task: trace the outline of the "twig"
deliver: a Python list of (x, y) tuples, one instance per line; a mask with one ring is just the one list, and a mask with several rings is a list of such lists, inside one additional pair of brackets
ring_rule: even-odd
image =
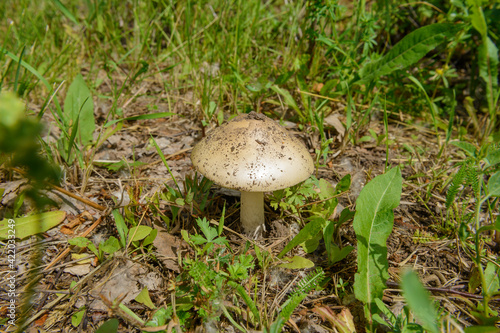
[[(63, 259), (68, 255), (71, 250), (72, 247), (68, 247), (59, 255), (54, 259), (52, 261), (43, 271), (47, 271), (48, 270), (58, 262)], [(103, 216), (102, 216), (94, 222), (91, 226), (80, 235), (80, 237), (85, 237), (89, 235), (101, 222), (103, 218)]]
[[(434, 292), (439, 292), (449, 294), (454, 294), (462, 296), (473, 299), (482, 300), (483, 296), (470, 293), (447, 288), (433, 287), (426, 287), (428, 286), (424, 287), (429, 291)], [(396, 283), (391, 281), (387, 281), (387, 286), (392, 288), (393, 287), (398, 288), (399, 284)], [(494, 300), (500, 300), (498, 299), (491, 299)]]
[[(54, 189), (70, 197), (90, 206), (101, 211), (105, 211), (107, 208), (95, 203), (88, 199), (77, 195), (70, 192), (56, 185), (49, 183), (45, 183)], [(24, 176), (26, 176), (26, 172), (20, 169), (14, 167), (12, 170)]]

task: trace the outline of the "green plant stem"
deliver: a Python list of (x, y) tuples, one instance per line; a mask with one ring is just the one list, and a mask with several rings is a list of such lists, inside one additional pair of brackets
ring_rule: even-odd
[[(480, 225), (480, 213), (483, 203), (487, 201), (489, 197), (488, 196), (482, 200), (480, 199), (481, 191), (480, 190), (475, 193), (477, 205), (476, 205), (474, 214), (475, 222), (475, 247), (476, 255), (475, 260), (477, 269), (479, 273), (482, 286), (482, 289), (484, 314), (488, 317), (490, 312), (488, 306), (489, 298), (486, 292), (486, 282), (484, 273), (484, 269), (481, 263), (481, 249), (479, 233)], [(479, 183), (478, 188), (481, 190), (483, 184), (483, 175), (479, 179)]]

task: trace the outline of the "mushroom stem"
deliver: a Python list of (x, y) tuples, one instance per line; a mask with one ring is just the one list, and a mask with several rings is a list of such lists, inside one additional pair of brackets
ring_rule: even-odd
[(241, 202), (240, 217), (241, 223), (244, 229), (245, 233), (250, 234), (254, 234), (258, 227), (264, 224), (264, 192), (251, 192), (241, 191)]

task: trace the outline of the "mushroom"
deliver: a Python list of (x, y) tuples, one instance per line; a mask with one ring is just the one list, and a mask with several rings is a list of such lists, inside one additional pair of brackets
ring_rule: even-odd
[(223, 187), (235, 189), (241, 191), (241, 199), (240, 220), (246, 234), (256, 234), (264, 222), (264, 192), (277, 190), (289, 187), (307, 179), (314, 170), (313, 160), (306, 148), (300, 141), (291, 135), (274, 121), (262, 114), (251, 112), (236, 117), (232, 120), (210, 131), (192, 150), (191, 159), (194, 167), (204, 176)]

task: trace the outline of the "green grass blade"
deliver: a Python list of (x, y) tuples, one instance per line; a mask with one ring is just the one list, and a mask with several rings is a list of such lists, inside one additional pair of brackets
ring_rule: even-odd
[(179, 192), (182, 193), (182, 192), (175, 177), (174, 176), (169, 166), (163, 153), (152, 136), (151, 137), (152, 142), (156, 149), (162, 161), (173, 180)]
[(14, 61), (19, 63), (30, 72), (34, 75), (46, 86), (49, 91), (53, 90), (51, 86), (47, 80), (34, 68), (23, 60), (18, 57), (14, 54), (9, 51), (5, 50), (2, 51), (10, 58)]
[(73, 147), (75, 144), (75, 140), (78, 129), (79, 119), (79, 114), (73, 123), (71, 130), (71, 134), (69, 138), (69, 142), (68, 146), (65, 160), (69, 163), (71, 160), (71, 154)]
[(52, 1), (57, 8), (62, 12), (65, 17), (75, 24), (77, 24), (79, 23), (75, 16), (58, 0), (52, 0)]
[[(5, 50), (2, 50), (3, 53), (10, 58), (15, 62), (19, 63), (36, 77), (45, 85), (48, 90), (51, 94), (54, 90), (48, 81), (34, 68), (23, 60), (18, 57), (14, 54), (4, 49)], [(56, 106), (56, 110), (58, 114), (62, 119), (63, 116), (61, 107), (57, 98), (53, 98), (54, 102)]]
[(362, 84), (367, 84), (381, 76), (386, 75), (396, 70), (405, 68), (415, 63), (425, 56), (428, 52), (432, 50), (447, 39), (452, 37), (464, 26), (448, 23), (436, 23), (417, 29), (406, 36), (400, 41), (384, 56), (379, 60), (373, 63), (369, 63), (361, 69), (359, 73), (361, 79), (355, 83)]
[(118, 119), (113, 120), (108, 122), (104, 125), (105, 128), (110, 126), (118, 122), (124, 121), (127, 120), (137, 120), (152, 119), (156, 119), (176, 115), (176, 113), (168, 112), (159, 112), (161, 113), (146, 114)]
[(22, 66), (21, 67), (22, 57), (24, 53), (25, 47), (24, 45), (20, 53), (18, 65), (16, 71), (16, 73), (14, 83), (14, 87), (13, 89), (16, 93), (17, 91), (17, 89), (19, 80), (20, 70)]
[(377, 176), (363, 188), (356, 202), (356, 212), (354, 218), (353, 225), (358, 241), (358, 271), (355, 275), (354, 289), (356, 298), (368, 305), (372, 304), (375, 298), (382, 298), (388, 276), (388, 266), (386, 241), (392, 230), (394, 217), (393, 210), (399, 205), (402, 189), (401, 170), (397, 167), (390, 170), (385, 174)]

